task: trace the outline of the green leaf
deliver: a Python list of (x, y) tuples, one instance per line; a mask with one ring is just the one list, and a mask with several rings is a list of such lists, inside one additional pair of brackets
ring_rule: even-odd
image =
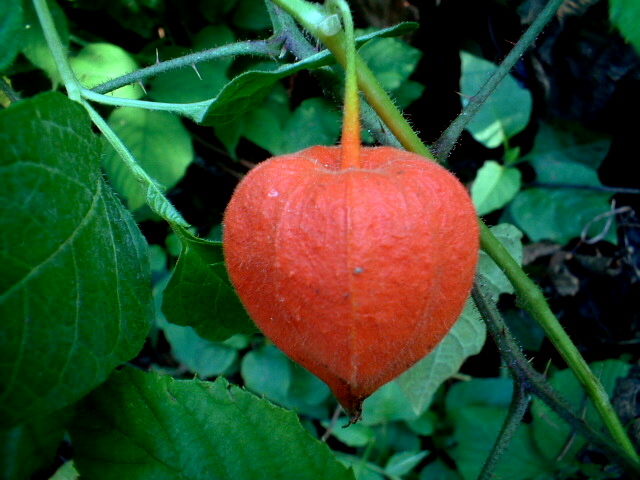
[(9, 429), (0, 431), (0, 470), (3, 480), (22, 480), (28, 478), (35, 472), (49, 464), (54, 457), (58, 447), (63, 438), (66, 426), (70, 418), (70, 411), (65, 410), (49, 415), (33, 419)]
[(403, 99), (399, 104), (402, 109), (421, 95), (424, 87), (416, 82), (410, 82), (409, 77), (414, 71), (422, 55), (421, 51), (396, 38), (380, 38), (369, 41), (358, 51), (363, 59), (371, 69), (382, 86), (395, 97)]
[[(138, 64), (131, 55), (119, 46), (107, 43), (93, 43), (86, 46), (75, 56), (70, 58), (69, 62), (77, 78), (84, 87), (91, 88), (119, 76), (129, 73), (138, 69)], [(139, 99), (145, 94), (139, 85), (135, 84), (120, 88), (106, 95), (132, 99)]]
[[(550, 125), (542, 124), (531, 152), (523, 159), (529, 162), (536, 172), (536, 182), (539, 186), (521, 191), (510, 204), (507, 211), (511, 218), (527, 235), (533, 241), (550, 240), (564, 245), (573, 238), (579, 238), (585, 230), (588, 238), (602, 233), (611, 218), (605, 215), (611, 208), (610, 201), (613, 194), (597, 190), (601, 185), (596, 171), (607, 153), (610, 145), (610, 137), (595, 134), (570, 124)], [(615, 221), (609, 225), (604, 240), (617, 244)]]
[[(454, 426), (454, 446), (449, 452), (455, 461), (459, 472), (464, 479), (476, 479), (500, 431), (512, 397), (513, 381), (507, 378), (495, 378), (475, 379), (468, 381), (458, 382), (450, 389), (445, 400), (447, 416)], [(495, 478), (506, 478), (514, 480), (529, 480), (553, 470), (537, 450), (532, 442), (531, 429), (528, 424), (520, 424), (505, 453), (501, 456), (494, 474)]]
[(384, 469), (386, 474), (392, 476), (401, 476), (410, 473), (429, 453), (425, 451), (419, 452), (405, 451), (403, 452), (397, 453), (391, 456)]
[(286, 411), (235, 386), (220, 378), (214, 382), (175, 380), (170, 377), (144, 373), (129, 367), (113, 373), (109, 381), (88, 396), (81, 405), (82, 411), (77, 417), (70, 431), (76, 465), (83, 478), (111, 480), (115, 478), (164, 480), (173, 479), (266, 479), (317, 480), (329, 478), (339, 480), (353, 478), (352, 474), (337, 461), (327, 446), (309, 435), (294, 413)]
[(135, 223), (103, 180), (99, 165), (101, 150), (99, 138), (92, 133), (89, 119), (82, 107), (57, 93), (48, 93), (18, 103), (0, 112), (0, 169), (3, 187), (0, 191), (0, 315), (2, 319), (0, 339), (0, 425), (11, 425), (57, 410), (76, 401), (105, 380), (113, 368), (130, 359), (140, 350), (153, 318), (147, 245)]
[[(611, 194), (580, 190), (532, 188), (519, 193), (509, 207), (510, 214), (518, 225), (527, 235), (531, 241), (549, 240), (564, 245), (574, 238), (580, 237), (584, 229), (590, 226), (586, 233), (588, 238), (598, 235), (606, 226), (606, 218), (592, 224), (599, 216), (609, 211)], [(615, 228), (610, 227), (604, 239), (614, 244), (617, 243)]]
[(593, 171), (597, 170), (608, 153), (611, 145), (611, 136), (587, 130), (579, 124), (567, 122), (550, 124), (544, 122), (540, 124), (531, 151), (521, 161), (529, 161), (535, 159), (542, 164), (551, 164), (561, 162), (572, 162), (590, 167)]
[[(316, 69), (334, 63), (333, 57), (326, 49), (299, 62), (282, 66), (273, 70), (267, 71), (254, 70), (246, 72), (236, 77), (224, 87), (220, 93), (198, 116), (198, 121), (204, 125), (221, 125), (232, 121), (247, 112), (257, 107), (266, 97), (274, 83), (283, 78), (305, 69)], [(373, 38), (403, 35), (415, 29), (417, 24), (407, 22), (371, 33), (357, 38), (357, 44), (360, 45)]]
[(640, 30), (637, 25), (640, 25), (640, 3), (636, 0), (609, 0), (609, 17), (611, 22), (620, 32), (627, 42), (631, 44), (640, 56)]
[(184, 230), (176, 229), (183, 244), (183, 249), (164, 294), (163, 303), (163, 311), (168, 321), (177, 325), (190, 326), (203, 338), (213, 341), (221, 341), (239, 333), (256, 333), (257, 329), (247, 314), (236, 294), (228, 278), (225, 268), (221, 243), (208, 241), (194, 237)]
[[(44, 34), (33, 6), (33, 1), (23, 1), (24, 11), (24, 20), (25, 28), (22, 37), (22, 52), (33, 65), (45, 71), (54, 85), (60, 84), (61, 80), (57, 67), (45, 39)], [(63, 47), (67, 48), (69, 44), (69, 31), (66, 18), (62, 10), (54, 0), (47, 0), (47, 4), (53, 18), (56, 30), (60, 38)], [(15, 2), (8, 2), (9, 5)]]
[(270, 18), (265, 7), (264, 1), (260, 0), (238, 0), (232, 19), (234, 25), (243, 29), (252, 30), (265, 30), (271, 27)]
[[(346, 445), (352, 447), (363, 447), (369, 444), (375, 440), (375, 432), (373, 427), (365, 425), (361, 422), (359, 422), (348, 426), (348, 428), (331, 428), (331, 435)], [(327, 421), (322, 422), (322, 426), (326, 429), (330, 428), (330, 423)]]
[(246, 387), (254, 392), (264, 395), (276, 404), (316, 418), (327, 418), (327, 407), (323, 403), (330, 395), (329, 389), (322, 381), (300, 366), (294, 363), (273, 345), (267, 345), (249, 352), (242, 360), (241, 367), (241, 374)]
[(24, 33), (23, 12), (22, 2), (4, 2), (0, 3), (0, 45), (2, 45), (0, 52), (0, 72), (11, 64), (22, 47)]
[(186, 327), (170, 324), (165, 320), (159, 322), (165, 336), (171, 347), (172, 356), (179, 362), (201, 378), (229, 374), (232, 368), (237, 362), (239, 357), (238, 350), (223, 342), (213, 342), (203, 339), (190, 327)]
[[(488, 406), (468, 406), (468, 407), (448, 412), (454, 427), (454, 446), (449, 452), (454, 460), (463, 479), (468, 480), (476, 479), (498, 435), (506, 414), (506, 409)], [(506, 451), (500, 458), (494, 474), (495, 478), (507, 478), (511, 480), (528, 480), (536, 478), (540, 475), (549, 474), (555, 470), (548, 464), (535, 447), (531, 437), (530, 426), (526, 424), (520, 424)]]
[(531, 241), (550, 240), (564, 245), (574, 238), (579, 238), (584, 232), (589, 239), (608, 229), (604, 239), (614, 244), (618, 243), (614, 221), (607, 228), (607, 222), (612, 219), (605, 215), (611, 208), (610, 201), (613, 194), (586, 188), (570, 188), (570, 186), (583, 187), (596, 187), (601, 186), (596, 172), (585, 166), (574, 162), (559, 162), (546, 159), (535, 159), (532, 163), (536, 171), (538, 181), (547, 184), (557, 184), (557, 188), (532, 188), (521, 191), (510, 204), (508, 212), (517, 224), (527, 235)]
[(63, 464), (49, 480), (77, 480), (80, 478), (78, 473), (75, 467), (73, 460), (69, 460)]
[(511, 402), (513, 390), (513, 383), (512, 379), (503, 377), (497, 377), (493, 378), (474, 378), (469, 381), (460, 381), (451, 386), (446, 395), (445, 404), (447, 411), (454, 412), (472, 406), (487, 406), (499, 408), (507, 408)]
[(406, 372), (401, 375), (396, 381), (410, 402), (414, 412), (418, 415), (423, 413), (429, 406), (437, 389), (445, 381), (458, 371), (464, 361), (470, 356), (477, 354), (481, 350), (486, 338), (486, 328), (472, 301), (468, 299), (462, 314), (451, 330), (431, 353)]
[(272, 152), (276, 154), (292, 153), (314, 145), (334, 145), (339, 138), (341, 127), (341, 113), (335, 109), (329, 102), (322, 98), (315, 97), (304, 100), (287, 121), (284, 127), (280, 152)]
[(512, 200), (519, 190), (521, 185), (521, 174), (518, 169), (511, 167), (505, 167), (492, 160), (488, 160), (484, 164), (478, 171), (476, 178), (471, 188), (471, 195), (478, 214), (482, 216), (492, 212), (503, 207)]
[[(510, 139), (526, 127), (530, 118), (532, 107), (532, 98), (530, 92), (519, 85), (513, 77), (508, 74), (475, 115), (466, 128), (476, 140), (488, 148), (495, 148), (508, 143)], [(477, 94), (482, 86), (497, 69), (495, 64), (466, 52), (461, 51), (462, 73), (460, 84), (463, 108), (468, 103), (470, 98)]]
[(403, 420), (408, 421), (415, 420), (418, 415), (412, 407), (409, 397), (404, 391), (398, 381), (393, 381), (384, 385), (365, 400), (363, 406), (362, 425), (372, 425), (385, 424), (390, 422)]
[[(576, 461), (575, 457), (587, 443), (583, 437), (576, 435), (574, 430), (551, 410), (548, 406), (538, 399), (534, 398), (532, 404), (531, 412), (533, 417), (532, 426), (534, 439), (543, 454), (550, 462), (558, 458), (562, 458), (569, 462)], [(559, 393), (562, 397), (577, 409), (576, 413), (583, 418), (590, 425), (597, 430), (604, 428), (600, 417), (591, 402), (587, 400), (583, 389), (571, 370), (566, 369), (554, 372), (550, 379), (550, 383)], [(594, 363), (590, 367), (610, 397), (613, 393), (617, 379), (626, 376), (630, 368), (630, 364), (614, 359)]]
[[(127, 107), (123, 107), (114, 110), (109, 117), (108, 121), (113, 130), (127, 146), (140, 165), (150, 176), (167, 189), (173, 187), (183, 176), (194, 157), (194, 153), (190, 135), (179, 119), (171, 113)], [(145, 204), (145, 192), (115, 150), (105, 140), (105, 153), (103, 157), (103, 165), (113, 187), (126, 200), (130, 210), (137, 210)]]

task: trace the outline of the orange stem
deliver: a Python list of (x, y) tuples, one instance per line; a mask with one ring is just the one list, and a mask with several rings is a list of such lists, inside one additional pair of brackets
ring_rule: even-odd
[(346, 2), (342, 0), (337, 0), (335, 4), (339, 10), (342, 17), (345, 33), (346, 47), (345, 90), (343, 120), (341, 144), (341, 169), (345, 170), (351, 168), (360, 168), (360, 148), (361, 144), (360, 131), (360, 109), (357, 80), (355, 39), (353, 21), (349, 8)]

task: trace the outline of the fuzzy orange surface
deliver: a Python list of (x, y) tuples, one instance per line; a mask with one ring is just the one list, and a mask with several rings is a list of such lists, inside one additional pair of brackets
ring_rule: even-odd
[(284, 353), (326, 382), (354, 422), (359, 417), (363, 400), (428, 354), (441, 340), (459, 317), (472, 285), (479, 249), (479, 234), (475, 210), (463, 185), (446, 169), (415, 154), (389, 147), (361, 148), (361, 168), (340, 169), (340, 147), (315, 147), (292, 154), (275, 157), (258, 164), (238, 185), (225, 212), (223, 242), (229, 276), (243, 304), (256, 324)]

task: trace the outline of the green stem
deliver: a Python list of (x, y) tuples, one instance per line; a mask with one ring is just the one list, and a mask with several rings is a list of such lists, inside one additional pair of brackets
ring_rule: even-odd
[(501, 428), (501, 430), (494, 444), (477, 480), (490, 480), (494, 478), (494, 472), (499, 460), (506, 451), (516, 433), (518, 427), (521, 423), (528, 408), (531, 398), (521, 381), (514, 379), (513, 391), (513, 395), (506, 418)]
[(47, 4), (47, 0), (33, 0), (33, 4), (40, 23), (48, 46), (67, 92), (68, 97), (75, 101), (81, 101), (81, 86), (74, 73), (67, 59), (64, 47), (57, 32), (53, 18)]
[(191, 119), (196, 123), (201, 121), (207, 110), (216, 99), (211, 99), (198, 102), (188, 103), (170, 103), (131, 99), (127, 98), (100, 94), (80, 86), (79, 90), (81, 97), (87, 100), (106, 105), (122, 107), (130, 107), (143, 108), (148, 110), (165, 111), (181, 115)]
[(126, 146), (115, 132), (111, 128), (108, 124), (84, 99), (80, 101), (89, 114), (92, 120), (101, 132), (105, 138), (114, 148), (129, 169), (132, 175), (138, 180), (145, 190), (146, 201), (152, 210), (172, 225), (177, 225), (186, 228), (190, 226), (186, 221), (170, 202), (166, 199), (160, 186), (147, 173), (137, 162)]
[(459, 116), (454, 120), (432, 147), (439, 162), (444, 162), (450, 153), (462, 132), (478, 111), (500, 83), (508, 74), (532, 44), (545, 26), (553, 17), (555, 13), (564, 0), (550, 0), (513, 48), (500, 64), (495, 72), (482, 87), (470, 100)]
[(279, 38), (274, 37), (267, 40), (247, 41), (234, 43), (190, 54), (166, 61), (159, 62), (155, 64), (116, 78), (92, 88), (92, 92), (104, 94), (125, 86), (143, 81), (169, 71), (192, 66), (198, 63), (232, 56), (247, 55), (270, 57), (276, 57), (280, 52), (282, 42)]
[(576, 414), (570, 404), (552, 388), (547, 379), (541, 374), (535, 370), (523, 354), (497, 309), (495, 303), (491, 301), (483, 294), (480, 281), (474, 285), (471, 294), (475, 304), (486, 324), (490, 334), (496, 344), (505, 364), (509, 367), (515, 380), (525, 391), (535, 395), (546, 404), (557, 414), (574, 430), (597, 448), (602, 450), (613, 462), (617, 463), (636, 475), (640, 474), (640, 462), (621, 448), (619, 444), (611, 442), (609, 438), (589, 424)]
[(592, 371), (551, 310), (541, 290), (525, 273), (519, 265), (484, 223), (480, 221), (481, 237), (481, 247), (501, 268), (515, 289), (522, 306), (538, 323), (582, 385), (602, 419), (614, 440), (635, 460), (640, 460), (618, 417), (611, 404), (608, 396), (601, 383)]

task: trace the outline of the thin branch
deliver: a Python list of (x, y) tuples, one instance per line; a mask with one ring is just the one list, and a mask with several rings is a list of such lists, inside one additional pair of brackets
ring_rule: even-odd
[(484, 103), (513, 68), (536, 39), (542, 30), (553, 17), (564, 0), (550, 0), (513, 48), (500, 64), (496, 71), (482, 87), (478, 93), (472, 97), (461, 113), (450, 125), (431, 148), (439, 162), (445, 162), (466, 126)]
[(116, 78), (92, 88), (92, 92), (104, 94), (125, 86), (141, 82), (171, 70), (187, 67), (193, 68), (194, 64), (226, 57), (242, 55), (250, 55), (268, 57), (275, 57), (279, 55), (282, 44), (281, 38), (272, 37), (266, 40), (246, 41), (234, 43), (190, 54), (166, 61), (159, 62), (155, 64)]
[(505, 452), (514, 436), (518, 427), (522, 421), (530, 403), (531, 398), (523, 382), (518, 379), (514, 379), (513, 395), (507, 415), (500, 432), (477, 480), (491, 480), (493, 478), (493, 473), (501, 457)]

